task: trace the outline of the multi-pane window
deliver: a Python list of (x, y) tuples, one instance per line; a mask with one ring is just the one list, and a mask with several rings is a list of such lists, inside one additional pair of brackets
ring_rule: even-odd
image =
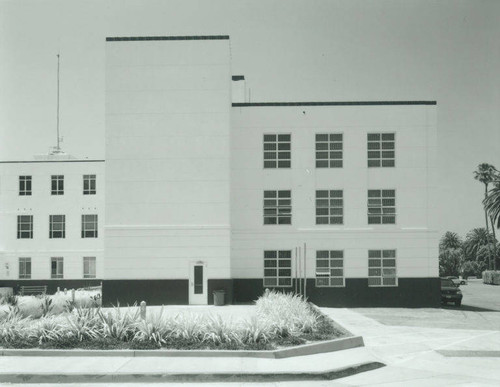
[(83, 278), (96, 278), (96, 257), (83, 257)]
[(368, 190), (368, 224), (395, 224), (396, 218), (395, 190), (392, 189), (388, 190)]
[(31, 196), (32, 194), (32, 176), (19, 176), (19, 195), (22, 196)]
[(395, 133), (368, 133), (367, 136), (368, 160), (368, 167), (395, 167)]
[(264, 161), (264, 168), (291, 168), (291, 134), (264, 134), (263, 139)]
[(51, 178), (51, 194), (54, 195), (63, 195), (64, 193), (64, 175), (52, 175)]
[(368, 250), (368, 286), (397, 286), (396, 267), (396, 250)]
[(83, 194), (86, 195), (95, 195), (96, 193), (96, 175), (83, 175)]
[(288, 287), (292, 285), (292, 281), (291, 277), (292, 273), (291, 262), (292, 262), (291, 257), (292, 254), (291, 250), (272, 250), (268, 251), (264, 251), (264, 286), (279, 286)]
[(50, 215), (49, 218), (49, 238), (65, 238), (65, 215)]
[(31, 279), (31, 258), (24, 257), (20, 257), (22, 258), (19, 258), (19, 279)]
[(316, 190), (316, 224), (343, 224), (343, 190)]
[(82, 226), (81, 237), (84, 238), (97, 238), (98, 236), (98, 215), (82, 215)]
[(316, 134), (316, 168), (343, 168), (343, 133), (322, 133), (320, 134)]
[(64, 267), (63, 262), (63, 257), (52, 257), (51, 260), (51, 278), (54, 279), (58, 279), (63, 278)]
[(31, 215), (18, 215), (17, 218), (17, 239), (32, 239), (33, 237), (33, 216)]
[(264, 193), (264, 225), (287, 224), (291, 224), (292, 213), (291, 200), (291, 190), (266, 190)]
[(316, 253), (316, 286), (321, 287), (325, 287), (344, 286), (343, 251), (341, 250), (318, 250)]

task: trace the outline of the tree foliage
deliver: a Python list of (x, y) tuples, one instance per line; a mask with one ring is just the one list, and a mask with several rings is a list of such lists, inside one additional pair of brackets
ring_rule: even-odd
[(446, 276), (458, 276), (461, 271), (462, 262), (463, 258), (463, 253), (460, 248), (456, 249), (450, 248), (441, 251), (439, 257), (439, 274), (441, 277)]
[(494, 242), (493, 235), (489, 231), (484, 228), (475, 228), (467, 233), (466, 238), (463, 244), (463, 248), (465, 257), (465, 260), (476, 261), (478, 252), (481, 247)]
[(490, 183), (496, 180), (496, 178), (498, 171), (493, 165), (486, 163), (482, 163), (480, 164), (479, 164), (477, 169), (474, 173), (474, 178), (484, 184), (486, 189)]
[(439, 245), (440, 252), (449, 249), (461, 249), (463, 243), (460, 237), (457, 233), (449, 231), (447, 231), (441, 239)]
[(483, 201), (485, 209), (488, 213), (492, 219), (493, 223), (496, 223), (496, 227), (500, 229), (500, 181), (495, 184), (495, 187), (489, 190), (487, 197)]

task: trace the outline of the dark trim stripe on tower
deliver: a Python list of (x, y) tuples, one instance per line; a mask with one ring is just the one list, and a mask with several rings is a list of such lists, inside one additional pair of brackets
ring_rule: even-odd
[(21, 163), (57, 163), (66, 162), (73, 163), (86, 162), (84, 163), (93, 162), (105, 162), (105, 160), (34, 160), (30, 161), (0, 161), (0, 164)]
[(205, 36), (150, 36), (128, 37), (106, 37), (106, 41), (153, 41), (170, 40), (168, 41), (175, 40), (228, 40), (230, 35), (207, 35)]
[(254, 107), (277, 106), (368, 106), (391, 105), (435, 105), (438, 103), (435, 101), (341, 101), (335, 102), (261, 102), (239, 103), (232, 103), (232, 107)]

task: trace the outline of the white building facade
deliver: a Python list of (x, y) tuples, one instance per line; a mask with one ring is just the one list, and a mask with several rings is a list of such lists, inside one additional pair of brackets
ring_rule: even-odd
[(47, 156), (28, 161), (0, 161), (0, 215), (2, 219), (0, 230), (0, 252), (1, 284), (19, 290), (21, 286), (47, 286), (47, 292), (55, 292), (58, 286), (62, 289), (99, 285), (102, 279), (104, 251), (104, 160), (80, 160), (59, 155)]

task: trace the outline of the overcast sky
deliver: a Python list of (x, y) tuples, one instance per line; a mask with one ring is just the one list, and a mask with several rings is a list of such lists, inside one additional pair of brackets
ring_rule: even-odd
[(269, 101), (419, 100), (437, 100), (439, 144), (440, 218), (439, 231), (452, 230), (462, 234), (474, 227), (485, 226), (481, 203), (482, 186), (473, 180), (472, 172), (480, 162), (487, 162), (500, 167), (500, 1), (432, 1), (304, 0), (258, 1), (156, 0), (140, 1), (0, 0), (0, 160), (31, 159), (34, 154), (47, 152), (56, 141), (56, 53), (61, 52), (61, 130), (64, 137), (63, 150), (80, 158), (104, 158), (104, 107), (105, 36), (186, 35), (230, 34), (233, 74), (244, 74), (254, 102)]

